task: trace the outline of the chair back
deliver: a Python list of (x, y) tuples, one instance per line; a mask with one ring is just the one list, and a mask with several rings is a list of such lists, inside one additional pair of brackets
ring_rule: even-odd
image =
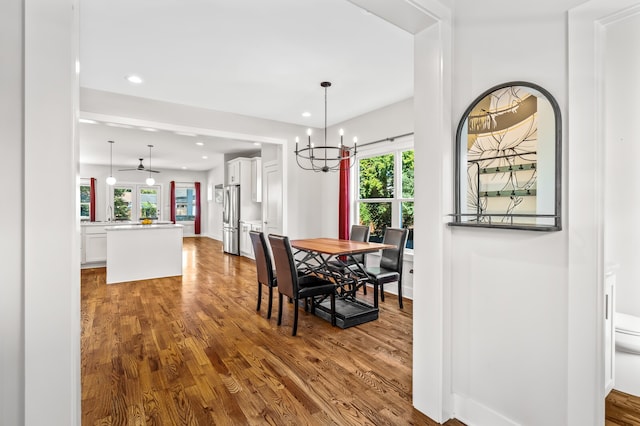
[(257, 280), (262, 284), (268, 286), (274, 286), (275, 283), (271, 256), (267, 242), (263, 232), (253, 231), (249, 232), (255, 256), (257, 275)]
[(408, 229), (398, 228), (386, 228), (382, 243), (388, 244), (392, 244), (396, 246), (395, 248), (391, 248), (383, 249), (381, 256), (380, 267), (398, 272), (402, 277), (403, 255), (408, 236)]
[[(350, 240), (355, 241), (359, 241), (366, 242), (369, 240), (370, 230), (368, 226), (360, 225), (352, 225), (350, 233)], [(358, 254), (351, 256), (355, 261), (359, 263), (364, 263), (365, 255), (363, 254)]]
[(281, 294), (297, 299), (298, 287), (297, 274), (297, 270), (288, 237), (273, 234), (269, 234), (269, 239), (276, 269), (278, 278), (278, 290)]

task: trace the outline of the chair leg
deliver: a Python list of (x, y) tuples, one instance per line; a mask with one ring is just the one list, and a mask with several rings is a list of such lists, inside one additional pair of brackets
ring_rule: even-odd
[(385, 301), (384, 290), (384, 285), (380, 285), (380, 298), (383, 303)]
[(278, 298), (279, 300), (279, 304), (278, 309), (279, 307), (277, 326), (281, 325), (282, 316), (283, 306), (283, 297), (282, 293), (279, 293)]
[(268, 308), (267, 319), (271, 319), (272, 307), (273, 291), (273, 287), (269, 286), (269, 293), (268, 298), (269, 296), (268, 303)]
[(294, 302), (294, 320), (293, 325), (292, 336), (296, 336), (297, 331), (298, 313), (298, 299), (295, 299)]
[(363, 291), (364, 295), (367, 295), (367, 286), (366, 281), (363, 286)]
[(378, 306), (378, 283), (376, 282), (373, 283), (374, 287), (374, 307), (377, 308)]
[(399, 308), (402, 309), (403, 309), (403, 302), (402, 291), (402, 287), (401, 278), (398, 282), (398, 296)]
[(258, 284), (258, 293), (257, 306), (256, 311), (260, 311), (261, 304), (262, 290), (262, 285), (259, 281)]

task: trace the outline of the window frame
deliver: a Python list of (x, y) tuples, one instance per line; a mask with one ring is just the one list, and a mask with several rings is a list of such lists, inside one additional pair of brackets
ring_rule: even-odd
[[(196, 193), (195, 182), (191, 183), (192, 182), (175, 182), (175, 207), (176, 223), (187, 224), (195, 224), (195, 218), (197, 214), (196, 197)], [(194, 219), (190, 220), (178, 220), (178, 201), (177, 190), (179, 189), (192, 189), (194, 195), (193, 200), (193, 213)]]
[[(80, 222), (89, 222), (91, 219), (91, 178), (80, 178), (78, 184), (78, 203)], [(82, 187), (86, 187), (84, 186), (89, 187), (89, 201), (85, 203), (81, 200)], [(82, 205), (86, 205), (84, 204), (88, 205), (88, 216), (84, 216), (81, 214), (82, 210)]]
[[(400, 207), (402, 202), (413, 202), (415, 207), (415, 183), (414, 186), (414, 197), (410, 198), (402, 197), (402, 152), (410, 150), (413, 150), (415, 155), (413, 135), (405, 137), (399, 138), (390, 143), (371, 144), (371, 146), (358, 147), (358, 152), (354, 159), (353, 178), (351, 181), (352, 205), (351, 223), (359, 223), (359, 207), (361, 203), (391, 203), (392, 216), (391, 221), (391, 227), (400, 227), (402, 222)], [(360, 171), (359, 164), (360, 160), (384, 155), (387, 154), (394, 154), (394, 197), (390, 198), (377, 198), (361, 199), (359, 186), (360, 178)], [(413, 249), (406, 247), (404, 252), (411, 255), (413, 253)]]
[[(107, 192), (107, 205), (111, 212), (111, 221), (118, 222), (115, 217), (114, 197), (116, 188), (132, 189), (132, 200), (131, 217), (129, 221), (134, 222), (138, 222), (142, 220), (141, 215), (141, 201), (140, 190), (154, 188), (157, 190), (157, 219), (153, 220), (162, 221), (162, 197), (163, 185), (159, 183), (150, 186), (145, 184), (129, 182), (117, 182), (114, 186), (109, 186), (109, 190)], [(126, 220), (122, 220), (121, 222), (126, 222)]]

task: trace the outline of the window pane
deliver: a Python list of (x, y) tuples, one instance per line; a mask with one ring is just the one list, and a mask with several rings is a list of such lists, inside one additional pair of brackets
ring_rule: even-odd
[(413, 249), (413, 240), (414, 218), (414, 202), (400, 202), (401, 216), (401, 227), (409, 229), (409, 233), (407, 242), (406, 247), (412, 249)]
[(90, 195), (91, 189), (90, 185), (80, 185), (80, 215), (81, 219), (90, 219)]
[(386, 154), (379, 156), (359, 160), (359, 190), (361, 199), (384, 198), (394, 198), (394, 154)]
[(386, 228), (391, 226), (392, 222), (392, 205), (389, 201), (382, 203), (359, 203), (359, 224), (369, 226), (370, 230), (370, 241), (377, 242), (381, 242)]
[(157, 219), (158, 203), (158, 190), (155, 188), (140, 188), (140, 219)]
[(89, 185), (81, 185), (80, 188), (80, 202), (83, 203), (89, 203), (90, 201), (90, 194), (91, 190)]
[(176, 221), (191, 221), (195, 220), (195, 188), (175, 188), (176, 200)]
[(412, 150), (402, 152), (402, 198), (414, 198), (414, 151)]
[(132, 188), (114, 188), (114, 216), (116, 220), (131, 220), (132, 200)]

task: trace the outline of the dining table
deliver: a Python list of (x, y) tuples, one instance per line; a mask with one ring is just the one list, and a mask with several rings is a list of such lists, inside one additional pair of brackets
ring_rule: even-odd
[[(354, 261), (353, 256), (359, 254), (373, 253), (388, 248), (394, 248), (394, 245), (374, 242), (366, 242), (333, 238), (310, 238), (291, 240), (291, 247), (296, 249), (295, 253), (298, 270), (304, 273), (320, 275), (335, 282), (337, 287), (336, 310), (336, 322), (339, 327), (345, 328), (361, 324), (378, 318), (378, 308), (364, 301), (357, 298), (357, 290), (366, 285), (368, 278), (362, 264)], [(325, 319), (330, 318), (328, 303), (322, 302), (317, 306), (316, 313)]]

